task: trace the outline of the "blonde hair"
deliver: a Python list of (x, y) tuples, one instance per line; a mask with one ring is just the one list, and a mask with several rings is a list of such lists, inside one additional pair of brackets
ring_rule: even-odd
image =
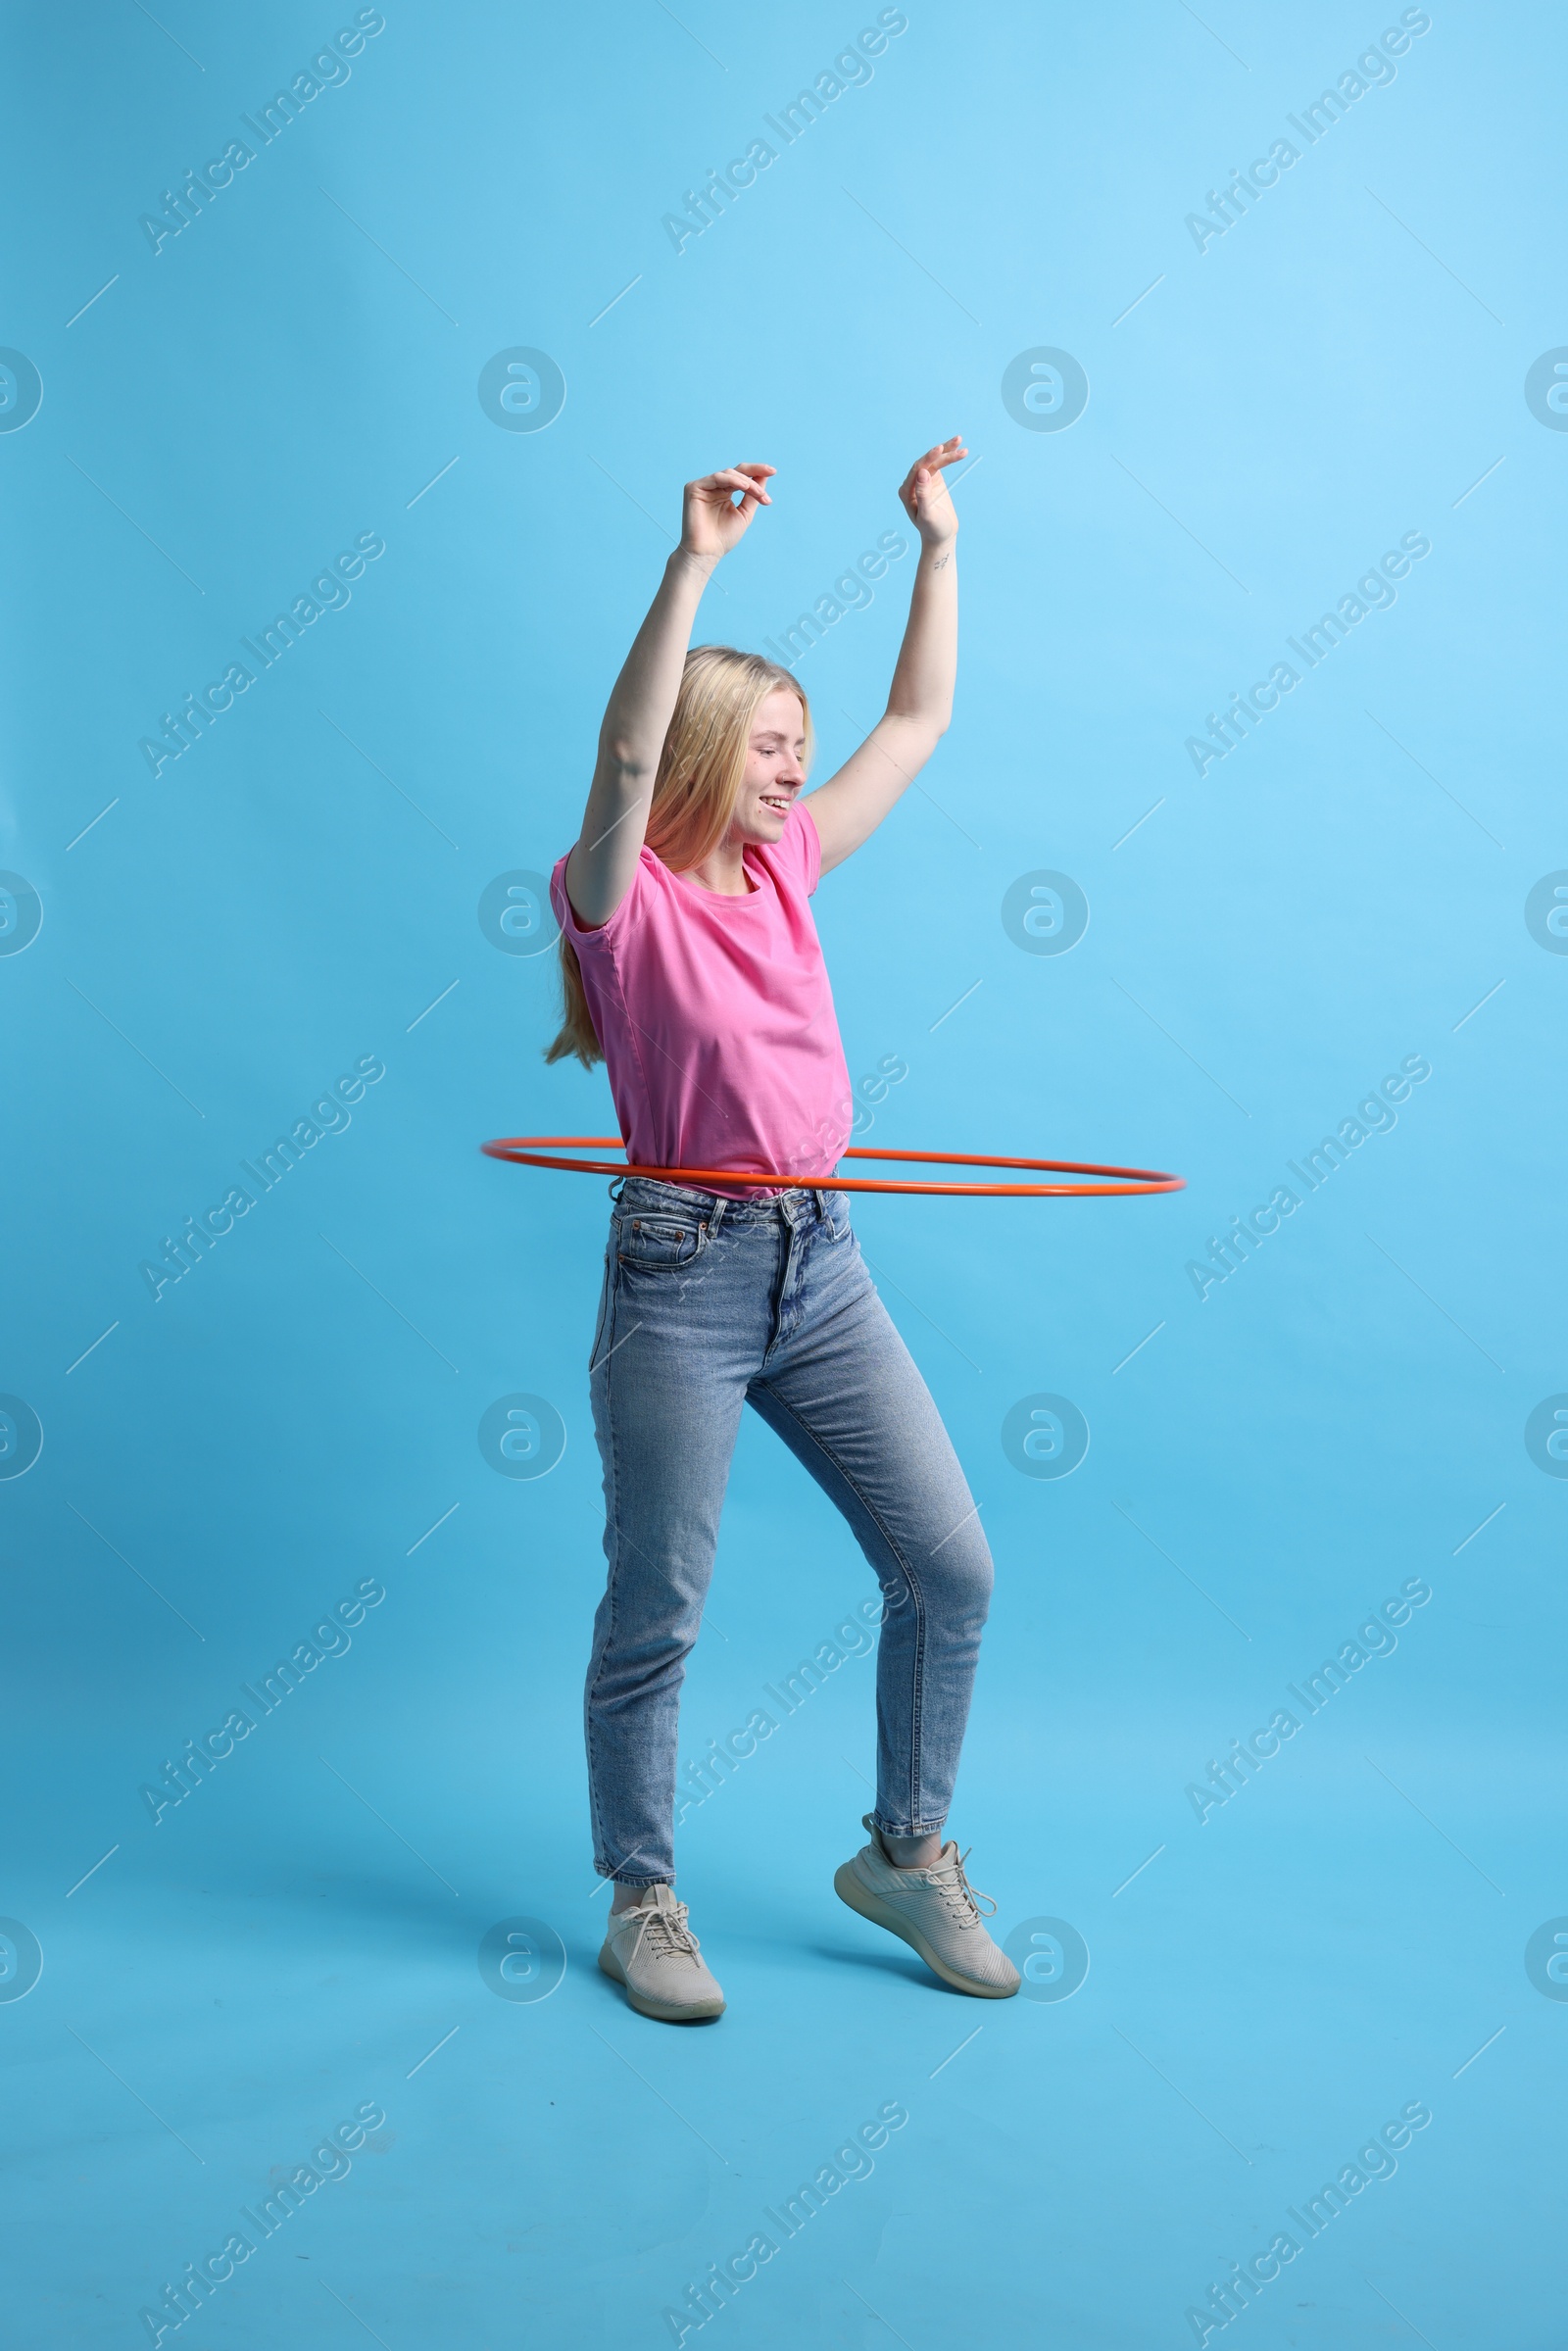
[[(646, 845), (674, 872), (687, 872), (706, 858), (728, 835), (745, 773), (752, 724), (760, 705), (774, 691), (784, 687), (801, 700), (808, 762), (811, 745), (810, 706), (791, 672), (768, 659), (722, 646), (701, 646), (688, 652), (675, 706), (661, 754), (645, 836)], [(604, 1058), (602, 1043), (594, 1027), (575, 952), (563, 931), (560, 954), (564, 1015), (562, 1028), (544, 1053), (548, 1064), (574, 1054), (586, 1069)]]

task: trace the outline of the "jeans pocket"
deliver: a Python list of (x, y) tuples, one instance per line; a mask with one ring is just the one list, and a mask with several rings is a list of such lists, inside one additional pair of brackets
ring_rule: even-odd
[(657, 1210), (619, 1218), (615, 1251), (621, 1265), (648, 1272), (678, 1269), (691, 1263), (708, 1242), (709, 1222), (692, 1215)]
[(612, 1293), (613, 1267), (607, 1249), (596, 1326), (590, 1351), (589, 1370), (591, 1376), (599, 1360), (600, 1350), (605, 1334)]

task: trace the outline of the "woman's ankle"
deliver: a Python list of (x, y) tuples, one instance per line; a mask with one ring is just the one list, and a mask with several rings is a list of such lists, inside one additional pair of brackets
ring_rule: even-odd
[(611, 1907), (612, 1915), (635, 1907), (651, 1889), (647, 1884), (630, 1884), (614, 1881)]
[(918, 1836), (895, 1836), (882, 1831), (881, 1842), (888, 1859), (899, 1868), (919, 1868), (932, 1866), (940, 1859), (942, 1848), (941, 1832), (933, 1832)]

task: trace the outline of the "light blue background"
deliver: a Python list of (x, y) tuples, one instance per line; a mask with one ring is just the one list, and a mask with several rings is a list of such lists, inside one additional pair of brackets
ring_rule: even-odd
[[(155, 257), (138, 222), (354, 14), (116, 2), (84, 19), (19, 11), (6, 31), (13, 232), (1, 337), (41, 370), (42, 409), (0, 445), (8, 684), (0, 861), (42, 895), (42, 932), (1, 965), (9, 1170), (1, 1384), (42, 1421), (41, 1458), (0, 1494), (9, 1803), (0, 1906), (42, 1945), (37, 1986), (6, 2004), (17, 2340), (106, 2347), (363, 2101), (387, 2125), (171, 2342), (194, 2347), (667, 2343), (662, 2314), (889, 2100), (910, 2120), (713, 2323), (732, 2344), (1158, 2346), (1406, 2101), (1434, 2121), (1237, 2322), (1251, 2344), (1535, 2351), (1559, 2340), (1564, 2006), (1526, 1976), (1527, 1937), (1564, 1911), (1559, 1727), (1563, 1486), (1526, 1454), (1526, 1415), (1568, 1384), (1561, 1339), (1561, 960), (1525, 929), (1526, 893), (1567, 860), (1558, 718), (1564, 438), (1526, 409), (1525, 370), (1567, 337), (1555, 181), (1565, 36), (1556, 11), (1452, 6), (1231, 231), (1200, 253), (1183, 218), (1345, 70), (1398, 11), (916, 6), (874, 69), (677, 257), (660, 220), (843, 49), (854, 11), (394, 5), (353, 68)], [(598, 1977), (577, 1709), (601, 1557), (585, 1374), (607, 1204), (599, 1182), (496, 1165), (482, 1138), (610, 1125), (604, 1075), (545, 1069), (554, 961), (497, 953), (475, 912), (496, 874), (546, 869), (573, 837), (602, 702), (677, 526), (681, 479), (741, 457), (777, 464), (776, 497), (707, 599), (700, 634), (751, 646), (781, 631), (883, 530), (912, 456), (958, 428), (979, 461), (960, 485), (965, 643), (956, 719), (923, 785), (816, 901), (853, 1075), (906, 1061), (866, 1139), (1171, 1166), (1189, 1190), (1137, 1202), (863, 1201), (861, 1241), (960, 1447), (998, 1558), (999, 1591), (953, 1826), (1006, 1931), (1062, 1918), (1092, 1953), (1072, 1999), (964, 2004), (843, 1911), (829, 1886), (869, 1797), (872, 1667), (853, 1658), (683, 1829), (681, 1886), (732, 2002), (719, 2029), (678, 2036), (641, 2022)], [(688, 1680), (686, 1752), (736, 1725), (872, 1588), (845, 1530), (762, 1430), (738, 1451), (709, 1629)], [(1183, 743), (1408, 530), (1433, 551), (1245, 744), (1200, 781)], [(137, 743), (363, 531), (386, 555), (158, 781)], [(1200, 1300), (1183, 1267), (1409, 1054), (1433, 1074), (1245, 1267)], [(386, 1076), (187, 1277), (154, 1302), (137, 1268), (362, 1055)], [(136, 1790), (368, 1577), (386, 1599), (188, 1800), (153, 1825)], [(1410, 1577), (1432, 1599), (1237, 1797), (1200, 1823), (1185, 1790)], [(907, 563), (802, 661), (827, 773), (879, 711), (907, 592)], [(543, 2003), (494, 1997), (474, 1959), (488, 1929), (527, 1913), (562, 1938), (566, 1977)], [(514, 345), (551, 354), (568, 392), (548, 431), (499, 431), (475, 393), (484, 363)], [(1041, 344), (1074, 354), (1092, 392), (1070, 431), (1023, 431), (1001, 403), (1006, 364)], [(1073, 876), (1092, 913), (1069, 955), (1022, 954), (1000, 920), (1008, 885), (1037, 868)], [(1092, 1434), (1070, 1478), (1022, 1477), (1002, 1450), (1004, 1416), (1027, 1395), (1068, 1397)], [(495, 1475), (475, 1434), (488, 1405), (522, 1392), (560, 1412), (566, 1450), (542, 1480)]]

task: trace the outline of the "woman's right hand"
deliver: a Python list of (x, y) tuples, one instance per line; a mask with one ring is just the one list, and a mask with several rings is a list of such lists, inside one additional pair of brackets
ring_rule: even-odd
[[(771, 504), (764, 485), (777, 469), (766, 464), (742, 464), (685, 484), (681, 550), (715, 563), (739, 542), (760, 505)], [(739, 507), (732, 503), (736, 492), (743, 493)]]

